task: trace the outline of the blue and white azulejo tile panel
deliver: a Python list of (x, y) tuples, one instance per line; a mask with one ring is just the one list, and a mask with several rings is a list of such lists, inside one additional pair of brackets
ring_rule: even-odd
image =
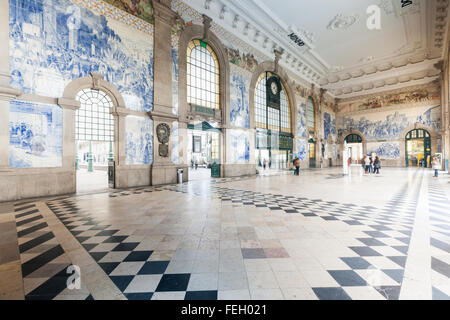
[(250, 145), (249, 132), (242, 130), (228, 130), (230, 141), (230, 152), (229, 156), (230, 156), (231, 163), (238, 164), (244, 164), (250, 162)]
[(306, 140), (300, 139), (298, 139), (297, 142), (297, 155), (300, 161), (301, 160), (306, 160), (307, 158), (307, 144)]
[(385, 142), (381, 143), (368, 143), (367, 147), (368, 151), (368, 154), (372, 154), (375, 153), (380, 159), (393, 160), (400, 159), (400, 146), (399, 142)]
[(179, 164), (179, 125), (176, 121), (172, 123), (172, 162), (175, 164)]
[(10, 134), (9, 159), (10, 168), (33, 168), (56, 167), (62, 167), (63, 125), (63, 112), (60, 106), (18, 101), (17, 100), (10, 103), (9, 136)]
[(25, 93), (60, 98), (67, 84), (74, 79), (87, 76), (92, 72), (101, 74), (120, 91), (125, 101), (127, 108), (138, 111), (151, 111), (153, 107), (153, 45), (149, 35), (131, 28), (119, 22), (94, 13), (88, 9), (79, 7), (68, 0), (10, 0), (10, 46), (11, 86), (21, 90)]
[(247, 71), (243, 70), (237, 66), (231, 65), (230, 84), (230, 121), (231, 125), (235, 127), (246, 128), (250, 128), (249, 103), (249, 90), (250, 86), (251, 76)]
[(300, 103), (297, 110), (297, 116), (298, 120), (297, 125), (297, 136), (300, 138), (305, 138), (307, 137), (307, 133), (306, 114), (306, 107), (305, 103)]
[(336, 121), (335, 116), (327, 112), (324, 112), (324, 137), (327, 141), (329, 137), (330, 134), (332, 136), (332, 140), (335, 141), (336, 133)]
[(391, 140), (405, 137), (399, 137), (403, 131), (416, 123), (419, 123), (432, 129), (439, 130), (441, 126), (440, 106), (430, 107), (426, 107), (412, 108), (394, 112), (379, 112), (366, 114), (352, 117), (344, 116), (340, 121), (339, 137), (341, 137), (344, 132), (351, 129), (358, 130), (364, 134), (367, 140)]
[(145, 118), (133, 116), (127, 116), (126, 121), (126, 165), (148, 165), (153, 163), (153, 121), (149, 118)]
[(178, 76), (179, 78), (179, 69), (178, 71), (179, 64), (179, 60), (178, 43), (179, 39), (178, 36), (173, 35), (172, 38), (172, 89), (173, 109), (173, 113), (174, 115), (178, 115), (178, 108), (179, 91), (178, 87), (179, 83)]

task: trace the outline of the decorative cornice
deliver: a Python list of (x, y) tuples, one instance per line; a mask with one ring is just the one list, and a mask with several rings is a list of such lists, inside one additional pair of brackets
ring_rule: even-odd
[(0, 100), (5, 101), (11, 101), (17, 99), (22, 93), (21, 91), (11, 87), (2, 87), (4, 86), (0, 87)]
[(172, 26), (177, 15), (171, 8), (171, 4), (172, 0), (153, 0), (152, 3), (154, 11), (154, 13), (155, 23), (157, 19), (161, 22), (165, 23), (167, 25)]
[(80, 101), (76, 100), (69, 99), (65, 98), (59, 98), (56, 103), (64, 109), (74, 110), (78, 110), (81, 106), (81, 105)]
[(209, 39), (209, 34), (211, 26), (212, 20), (211, 18), (204, 14), (203, 13), (202, 18), (204, 29), (203, 41), (207, 43)]

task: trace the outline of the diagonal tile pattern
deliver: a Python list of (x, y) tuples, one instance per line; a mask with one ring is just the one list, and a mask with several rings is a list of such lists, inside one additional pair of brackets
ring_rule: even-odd
[[(125, 298), (131, 300), (183, 299), (187, 300), (244, 299), (387, 299), (394, 300), (399, 299), (403, 281), (420, 189), (424, 173), (418, 169), (383, 205), (372, 204), (358, 205), (326, 197), (292, 195), (282, 191), (272, 192), (254, 187), (262, 182), (271, 184), (271, 178), (289, 182), (290, 176), (220, 179), (160, 187), (144, 187), (93, 195), (57, 197), (46, 201), (47, 206), (90, 259)], [(77, 294), (67, 290), (68, 268), (72, 264), (35, 202), (15, 204), (15, 216), (26, 299), (94, 299), (85, 285)], [(430, 263), (433, 273), (433, 299), (448, 299), (448, 240), (445, 233), (445, 224), (441, 224), (447, 200), (440, 184), (429, 183), (430, 221), (433, 231), (430, 241), (434, 251)]]

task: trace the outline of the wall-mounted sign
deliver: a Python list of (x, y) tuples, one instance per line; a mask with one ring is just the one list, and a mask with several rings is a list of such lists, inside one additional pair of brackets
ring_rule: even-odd
[(202, 149), (201, 151), (201, 136), (193, 136), (193, 153), (201, 153)]
[(411, 0), (401, 0), (401, 7), (403, 8), (413, 4), (413, 1)]
[(294, 33), (290, 33), (288, 36), (289, 38), (299, 46), (301, 47), (305, 46), (305, 44), (303, 40), (298, 36)]

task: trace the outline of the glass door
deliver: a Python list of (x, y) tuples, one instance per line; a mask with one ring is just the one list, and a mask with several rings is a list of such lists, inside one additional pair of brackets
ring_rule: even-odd
[(311, 139), (310, 141), (309, 139), (309, 152), (310, 168), (316, 168), (316, 146), (315, 141)]

